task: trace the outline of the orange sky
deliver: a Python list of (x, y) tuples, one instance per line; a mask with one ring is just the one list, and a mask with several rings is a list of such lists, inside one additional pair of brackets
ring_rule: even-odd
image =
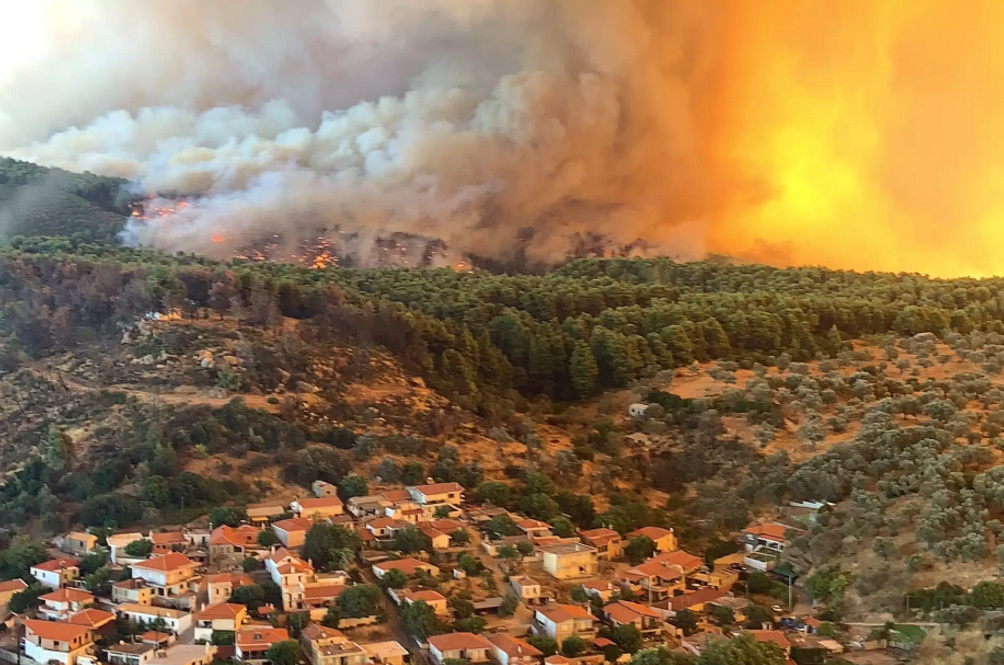
[(710, 166), (719, 184), (720, 208), (708, 229), (708, 250), (773, 262), (821, 264), (858, 269), (921, 271), (944, 276), (1004, 274), (1004, 3), (974, 0), (949, 3), (942, 0), (849, 0), (838, 3), (788, 0), (735, 1), (718, 26), (717, 62), (703, 130)]

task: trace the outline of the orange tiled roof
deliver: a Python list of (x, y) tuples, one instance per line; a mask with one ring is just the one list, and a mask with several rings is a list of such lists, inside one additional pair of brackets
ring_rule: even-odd
[(138, 568), (155, 571), (166, 572), (180, 569), (186, 567), (195, 565), (195, 563), (183, 554), (176, 552), (172, 552), (159, 556), (153, 557), (147, 560), (133, 564), (133, 568)]
[(619, 624), (630, 623), (638, 619), (640, 616), (659, 619), (661, 614), (650, 608), (630, 601), (619, 601), (606, 605), (603, 609), (609, 617)]
[(415, 486), (415, 490), (425, 496), (463, 492), (463, 487), (455, 482), (426, 484)]
[(40, 596), (40, 600), (56, 603), (83, 602), (92, 601), (94, 597), (93, 594), (85, 590), (73, 588), (62, 588)]
[(657, 541), (674, 533), (670, 530), (653, 526), (646, 526), (630, 533), (629, 536), (633, 538), (636, 537), (647, 537), (653, 541)]
[(154, 545), (162, 545), (187, 544), (187, 540), (182, 531), (174, 531), (170, 532), (153, 532), (149, 535)]
[(303, 510), (334, 507), (343, 505), (343, 502), (337, 496), (329, 496), (331, 497), (309, 498), (298, 499), (297, 502), (302, 511)]
[(537, 612), (543, 615), (555, 623), (561, 623), (575, 619), (585, 619), (594, 620), (593, 615), (583, 607), (576, 605), (559, 604), (537, 608)]
[(299, 531), (308, 531), (314, 524), (310, 519), (293, 517), (289, 519), (278, 521), (272, 524), (274, 529), (278, 529), (286, 532)]
[(785, 526), (778, 524), (765, 524), (744, 529), (744, 533), (756, 536), (756, 537), (781, 543), (785, 542), (785, 534), (787, 530)]
[(467, 632), (457, 632), (431, 636), (427, 639), (427, 642), (441, 652), (475, 649), (488, 649), (492, 646), (486, 639), (478, 635)]
[(249, 649), (267, 647), (277, 642), (285, 641), (289, 639), (289, 635), (286, 629), (282, 628), (261, 627), (244, 629), (238, 632), (235, 642), (242, 649)]
[(258, 528), (247, 524), (234, 528), (227, 525), (222, 525), (212, 530), (210, 537), (210, 545), (233, 545), (241, 547), (245, 547), (257, 544), (257, 537), (260, 532)]
[(11, 591), (20, 591), (28, 587), (27, 583), (20, 579), (15, 579), (0, 583), (0, 593)]
[(579, 534), (587, 543), (594, 545), (601, 545), (621, 539), (620, 534), (613, 530), (608, 528), (599, 528), (585, 531), (580, 531)]
[(523, 639), (500, 633), (496, 634), (490, 634), (486, 638), (490, 643), (510, 657), (515, 657), (526, 656), (535, 658), (543, 655), (541, 651), (534, 647)]
[(77, 567), (79, 563), (76, 559), (70, 558), (57, 558), (32, 566), (30, 568), (51, 572), (57, 572), (64, 568)]
[(71, 642), (76, 639), (87, 634), (91, 630), (88, 626), (59, 622), (29, 619), (25, 619), (23, 623), (28, 630), (33, 634), (45, 639), (63, 642)]
[(95, 629), (99, 628), (114, 620), (115, 616), (113, 613), (97, 609), (89, 608), (75, 613), (67, 619), (70, 624), (85, 626)]
[(303, 589), (303, 595), (305, 599), (314, 600), (336, 598), (348, 587), (341, 585), (332, 584), (330, 585), (320, 585), (307, 587)]
[(205, 607), (202, 611), (197, 614), (197, 619), (202, 620), (229, 619), (236, 619), (241, 613), (246, 612), (246, 607), (240, 604), (223, 602), (225, 603), (219, 603)]
[(684, 572), (698, 568), (703, 565), (703, 560), (696, 556), (688, 553), (683, 550), (676, 550), (654, 556), (650, 561), (657, 561), (672, 565), (680, 566)]

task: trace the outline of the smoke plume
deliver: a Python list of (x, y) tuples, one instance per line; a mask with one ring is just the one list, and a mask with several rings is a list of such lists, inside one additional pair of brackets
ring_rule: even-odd
[[(670, 246), (677, 235), (683, 251), (701, 251), (690, 234), (674, 233), (665, 213), (690, 207), (698, 168), (689, 141), (686, 33), (696, 16), (661, 2), (550, 0), (380, 0), (214, 1), (197, 0), (68, 0), (49, 4), (50, 49), (0, 88), (0, 147), (6, 154), (46, 164), (134, 179), (149, 193), (176, 193), (197, 197), (167, 223), (133, 224), (128, 231), (136, 241), (168, 249), (220, 252), (270, 233), (311, 235), (320, 227), (379, 236), (399, 231), (445, 241), (452, 250), (505, 258), (524, 246), (533, 258), (555, 258), (586, 237), (600, 236), (617, 246), (640, 240)], [(676, 39), (678, 48), (666, 50), (666, 39)]]
[[(33, 51), (11, 71), (0, 70), (0, 152), (44, 164), (132, 178), (148, 193), (193, 195), (192, 204), (166, 220), (130, 226), (132, 240), (166, 249), (224, 253), (261, 236), (357, 233), (362, 242), (398, 232), (443, 239), (453, 251), (505, 259), (524, 251), (533, 259), (553, 260), (600, 237), (608, 245), (690, 257), (709, 251), (759, 261), (979, 275), (1004, 272), (996, 248), (1004, 238), (1004, 38), (1004, 5), (986, 0), (950, 4), (935, 0), (824, 3), (783, 0), (375, 0), (145, 0), (38, 0), (37, 19), (6, 27)], [(30, 41), (23, 34), (28, 24), (41, 27)]]

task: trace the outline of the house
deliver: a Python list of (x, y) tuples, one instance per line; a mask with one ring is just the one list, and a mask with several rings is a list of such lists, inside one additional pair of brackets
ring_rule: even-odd
[(328, 496), (319, 498), (305, 498), (296, 500), (289, 505), (295, 515), (302, 518), (315, 519), (323, 519), (343, 514), (343, 502), (336, 496)]
[(322, 581), (311, 583), (305, 583), (301, 585), (300, 602), (300, 608), (307, 609), (317, 609), (326, 608), (333, 604), (341, 593), (348, 587), (346, 583), (348, 579), (344, 578), (339, 581), (331, 583), (326, 583)]
[(597, 598), (603, 602), (607, 602), (617, 590), (615, 586), (606, 580), (598, 579), (593, 579), (582, 582), (581, 585), (585, 593), (589, 596)]
[(544, 665), (569, 665), (573, 662), (570, 659), (559, 654), (555, 654), (544, 658)]
[(193, 624), (193, 618), (191, 614), (180, 610), (163, 607), (124, 603), (116, 606), (115, 611), (118, 615), (134, 621), (149, 624), (162, 620), (169, 632), (177, 634), (183, 633), (191, 628)]
[(206, 607), (194, 616), (195, 624), (194, 639), (210, 641), (214, 632), (221, 631), (237, 632), (247, 620), (247, 609), (244, 605), (232, 603), (218, 603)]
[(791, 644), (783, 631), (777, 630), (751, 630), (746, 631), (757, 640), (761, 642), (770, 643), (774, 644), (780, 648), (786, 657), (790, 657), (791, 648)]
[(433, 590), (424, 589), (416, 591), (401, 590), (395, 594), (400, 604), (409, 605), (419, 602), (423, 602), (430, 606), (436, 615), (441, 618), (450, 616), (450, 611), (447, 598), (438, 592)]
[(247, 515), (249, 520), (252, 524), (260, 527), (273, 521), (281, 517), (287, 513), (288, 505), (282, 501), (272, 501), (248, 505), (246, 509)]
[(744, 564), (753, 569), (762, 572), (773, 568), (777, 558), (784, 550), (787, 544), (786, 534), (788, 527), (775, 523), (751, 527), (743, 531), (743, 535), (746, 554)]
[(94, 604), (94, 597), (92, 593), (81, 589), (71, 588), (61, 588), (40, 596), (42, 603), (38, 611), (49, 620), (58, 621), (66, 620), (71, 615)]
[(378, 665), (405, 665), (405, 661), (408, 656), (408, 651), (396, 641), (384, 641), (361, 645), (368, 655), (370, 661)]
[(540, 583), (527, 576), (522, 576), (519, 575), (510, 577), (510, 584), (516, 597), (522, 602), (528, 605), (533, 605), (545, 603), (550, 599), (543, 592)]
[(215, 661), (218, 648), (210, 644), (199, 645), (187, 644), (173, 644), (166, 649), (155, 651), (154, 657), (149, 661), (149, 665), (209, 665)]
[(194, 577), (199, 564), (191, 560), (183, 554), (176, 552), (171, 552), (163, 555), (156, 556), (144, 561), (133, 564), (132, 569), (133, 578), (145, 581), (153, 590), (153, 598), (165, 601), (169, 601), (188, 607), (192, 606), (194, 595), (189, 587), (189, 581)]
[(98, 545), (98, 537), (86, 532), (72, 531), (57, 539), (55, 545), (64, 553), (80, 556), (94, 552)]
[(334, 484), (321, 480), (316, 480), (311, 484), (311, 489), (315, 497), (320, 498), (337, 496), (337, 488)]
[(281, 588), (283, 597), (283, 609), (302, 609), (304, 584), (312, 582), (315, 578), (315, 572), (312, 566), (284, 548), (280, 548), (265, 559), (265, 567), (273, 581)]
[(682, 593), (686, 590), (685, 578), (679, 566), (668, 564), (662, 561), (650, 560), (642, 564), (624, 569), (618, 573), (616, 579), (621, 586), (630, 588), (634, 595), (643, 594), (650, 602)]
[(56, 558), (30, 567), (30, 574), (42, 584), (51, 588), (56, 589), (63, 587), (80, 577), (79, 563), (76, 559), (66, 558)]
[(629, 538), (633, 539), (643, 537), (649, 538), (655, 545), (656, 551), (661, 553), (674, 551), (678, 549), (677, 539), (673, 530), (659, 527), (649, 526), (635, 530), (629, 534)]
[(598, 570), (597, 552), (595, 548), (581, 543), (562, 543), (541, 548), (542, 563), (545, 571), (557, 579), (570, 579), (594, 576)]
[(588, 641), (596, 638), (595, 618), (587, 609), (577, 605), (555, 604), (535, 609), (534, 618), (535, 623), (533, 627), (535, 632), (549, 636), (560, 644), (568, 637), (575, 636), (582, 638)]
[(112, 564), (123, 564), (122, 558), (127, 558), (132, 561), (134, 557), (128, 557), (124, 552), (125, 547), (131, 543), (145, 539), (144, 535), (140, 532), (127, 532), (110, 535), (106, 539), (109, 550), (109, 559)]
[(579, 531), (579, 535), (583, 542), (595, 548), (598, 559), (612, 560), (620, 557), (623, 550), (623, 540), (619, 533), (609, 528), (599, 528), (591, 530)]
[(687, 593), (673, 597), (655, 604), (656, 607), (675, 613), (685, 609), (695, 612), (703, 612), (706, 605), (726, 596), (726, 592), (709, 587), (700, 589)]
[(457, 505), (463, 502), (463, 487), (454, 482), (418, 485), (406, 488), (413, 501), (422, 506), (451, 505)]
[(75, 625), (79, 625), (87, 627), (96, 634), (107, 636), (114, 634), (115, 630), (115, 616), (113, 613), (98, 609), (88, 608), (71, 615), (66, 622)]
[(649, 607), (630, 601), (621, 600), (604, 606), (604, 615), (607, 621), (614, 627), (630, 624), (635, 626), (642, 633), (643, 637), (655, 637), (662, 629), (662, 619), (660, 613)]
[(235, 655), (237, 660), (244, 663), (251, 663), (257, 665), (263, 665), (268, 662), (267, 653), (270, 646), (275, 643), (289, 640), (289, 634), (285, 628), (273, 628), (265, 626), (246, 628), (238, 632), (235, 639)]
[(413, 527), (412, 523), (407, 521), (388, 517), (380, 517), (367, 523), (364, 528), (363, 535), (364, 540), (379, 541), (387, 541), (393, 539), (398, 531), (407, 529)]
[(150, 539), (153, 544), (152, 554), (165, 554), (171, 552), (182, 552), (186, 550), (189, 544), (188, 540), (182, 531), (172, 531), (168, 532), (150, 532)]
[(491, 651), (494, 658), (500, 665), (536, 665), (544, 654), (523, 639), (500, 633), (486, 635), (487, 640), (491, 645)]
[(135, 578), (131, 578), (118, 582), (112, 584), (112, 601), (117, 604), (122, 603), (145, 605), (151, 605), (154, 593), (154, 589), (142, 579)]
[(438, 635), (428, 637), (429, 652), (434, 662), (441, 665), (447, 660), (462, 660), (468, 663), (479, 663), (488, 661), (492, 645), (484, 638), (479, 635), (467, 632), (457, 632)]
[(673, 550), (675, 551), (658, 554), (652, 557), (650, 561), (660, 562), (668, 565), (678, 567), (685, 576), (689, 576), (701, 570), (704, 565), (704, 561), (700, 558), (694, 555), (688, 553), (683, 550)]
[(310, 623), (301, 631), (300, 640), (303, 651), (311, 665), (365, 665), (369, 660), (367, 652), (360, 646), (346, 637), (343, 633), (338, 630), (314, 623)]
[(144, 643), (120, 642), (118, 644), (105, 648), (107, 662), (111, 665), (146, 665), (154, 657), (156, 646)]
[(0, 611), (6, 612), (6, 608), (11, 598), (14, 594), (22, 591), (27, 588), (28, 584), (19, 578), (17, 579), (0, 582)]
[(553, 535), (549, 524), (535, 519), (523, 519), (516, 522), (516, 526), (531, 540), (550, 537)]
[(378, 495), (373, 495), (353, 497), (348, 500), (347, 509), (350, 514), (359, 519), (384, 515), (385, 508), (392, 506), (392, 502), (388, 501), (382, 494)]
[(377, 578), (383, 578), (384, 575), (391, 570), (401, 570), (405, 575), (409, 577), (417, 575), (420, 570), (423, 570), (433, 577), (438, 576), (440, 571), (438, 567), (413, 558), (403, 558), (405, 559), (392, 560), (376, 563), (372, 565), (372, 571)]
[(59, 622), (25, 619), (23, 623), (24, 627), (23, 647), (25, 655), (39, 663), (57, 662), (66, 665), (75, 665), (78, 658), (87, 654), (93, 644), (92, 631), (86, 626)]
[(247, 555), (248, 551), (260, 549), (257, 540), (260, 529), (251, 525), (243, 524), (236, 528), (224, 525), (214, 528), (210, 535), (209, 542), (209, 553), (211, 558), (239, 555)]
[(433, 551), (441, 551), (449, 549), (451, 541), (449, 534), (441, 531), (432, 527), (421, 527), (419, 530), (430, 540)]
[(628, 412), (629, 416), (634, 417), (639, 417), (644, 416), (649, 407), (649, 405), (642, 403), (631, 403), (628, 408)]
[(248, 575), (241, 573), (221, 573), (205, 576), (206, 587), (209, 605), (224, 602), (231, 597), (234, 589), (239, 587), (253, 584), (254, 582)]
[(272, 528), (275, 534), (284, 547), (289, 548), (297, 548), (303, 545), (307, 533), (314, 524), (310, 519), (295, 517), (279, 521), (273, 523)]

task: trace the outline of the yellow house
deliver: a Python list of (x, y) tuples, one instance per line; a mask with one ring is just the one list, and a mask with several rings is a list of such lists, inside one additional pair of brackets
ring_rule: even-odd
[(557, 579), (570, 579), (595, 576), (598, 569), (597, 553), (596, 549), (584, 544), (583, 543), (564, 543), (540, 548), (544, 570)]
[(20, 578), (0, 583), (0, 608), (5, 609), (11, 598), (14, 594), (24, 590), (28, 585)]
[(647, 526), (639, 529), (630, 533), (628, 538), (648, 537), (655, 545), (656, 551), (661, 553), (674, 551), (679, 547), (673, 530), (651, 526)]

